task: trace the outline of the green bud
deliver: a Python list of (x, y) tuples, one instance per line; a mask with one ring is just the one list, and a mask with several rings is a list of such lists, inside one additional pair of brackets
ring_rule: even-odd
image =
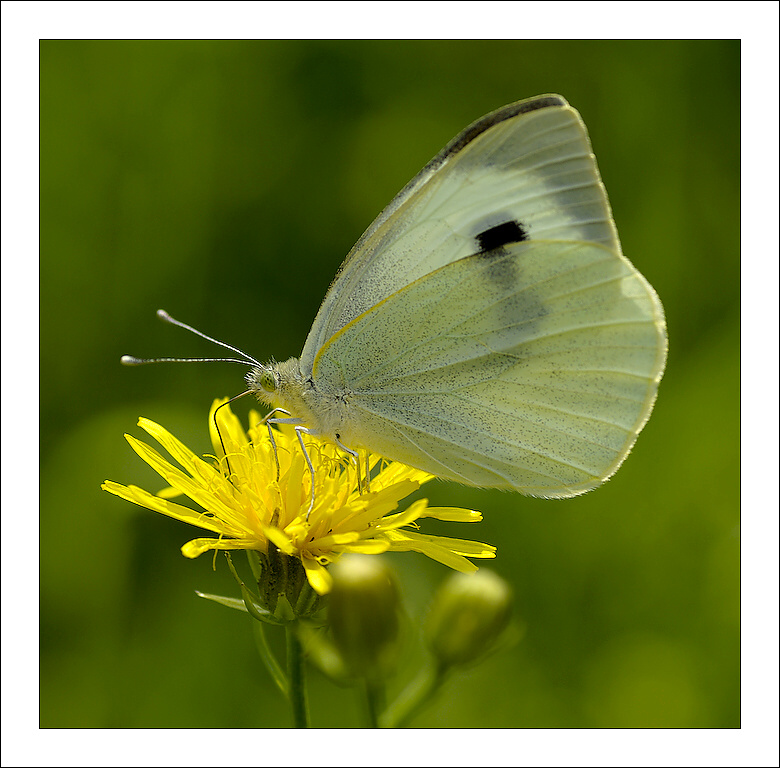
[(491, 651), (509, 621), (512, 600), (510, 588), (502, 578), (490, 571), (482, 569), (472, 574), (455, 573), (447, 579), (435, 596), (427, 621), (426, 630), (429, 648), (444, 668), (471, 662)]
[(280, 622), (290, 622), (298, 619), (311, 617), (319, 611), (323, 603), (322, 599), (312, 588), (308, 582), (303, 566), (299, 559), (286, 555), (273, 547), (269, 547), (269, 553), (251, 551), (250, 562), (258, 584), (260, 606)]
[(377, 555), (344, 555), (330, 570), (333, 577), (333, 587), (329, 597), (328, 617), (334, 644), (347, 667), (353, 675), (368, 678), (381, 678), (390, 670), (397, 654), (400, 623), (399, 616), (400, 599), (397, 585), (392, 572)]

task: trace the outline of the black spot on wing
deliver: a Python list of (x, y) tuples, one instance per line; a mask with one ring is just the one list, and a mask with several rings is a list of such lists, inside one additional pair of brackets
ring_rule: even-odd
[(529, 239), (528, 233), (522, 225), (515, 221), (509, 221), (487, 229), (476, 236), (480, 252), (486, 252), (494, 250), (510, 244), (522, 242)]

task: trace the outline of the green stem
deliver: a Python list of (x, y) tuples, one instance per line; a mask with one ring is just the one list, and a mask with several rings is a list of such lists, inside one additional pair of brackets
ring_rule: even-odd
[(383, 683), (371, 678), (364, 678), (364, 684), (365, 698), (368, 723), (369, 728), (379, 728), (379, 714), (384, 707), (385, 701), (385, 693)]
[(309, 728), (309, 723), (304, 671), (304, 654), (302, 645), (295, 625), (291, 623), (286, 626), (287, 648), (287, 658), (289, 693), (289, 697), (292, 708), (294, 727), (299, 728)]
[(438, 665), (434, 670), (424, 669), (417, 676), (385, 711), (378, 722), (381, 728), (393, 728), (404, 727), (435, 696), (445, 679), (446, 669)]

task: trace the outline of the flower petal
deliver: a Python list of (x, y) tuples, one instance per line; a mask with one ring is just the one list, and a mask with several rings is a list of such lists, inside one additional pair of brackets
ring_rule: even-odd
[[(224, 522), (226, 526), (230, 526), (231, 533), (250, 532), (242, 523), (247, 522), (243, 510), (230, 507), (218, 498), (211, 486), (196, 478), (189, 477), (168, 462), (155, 450), (141, 441), (129, 435), (124, 435), (129, 443), (139, 456), (173, 487), (178, 489), (187, 496)], [(232, 495), (233, 491), (226, 488), (229, 484), (225, 477), (213, 470), (213, 476), (217, 486), (224, 486), (226, 493)]]
[(219, 518), (207, 517), (205, 513), (195, 511), (152, 494), (136, 486), (124, 486), (109, 480), (100, 485), (102, 489), (138, 505), (190, 524), (221, 534), (229, 533), (227, 527), (221, 524)]
[(321, 549), (326, 550), (336, 546), (342, 546), (348, 544), (352, 544), (361, 540), (361, 536), (359, 532), (355, 531), (351, 531), (345, 533), (333, 534), (315, 539), (310, 542), (311, 549)]
[(474, 563), (462, 556), (455, 553), (448, 549), (430, 541), (413, 541), (400, 536), (396, 539), (397, 532), (392, 532), (387, 535), (393, 537), (391, 551), (415, 551), (441, 563), (455, 570), (466, 573), (474, 572), (479, 569)]
[(298, 552), (288, 536), (284, 532), (273, 526), (261, 524), (261, 529), (268, 540), (283, 552), (288, 555), (297, 555)]
[(200, 538), (189, 541), (181, 547), (182, 554), (186, 557), (193, 559), (207, 551), (212, 550), (258, 549), (259, 549), (257, 539), (234, 539), (222, 538), (218, 539), (204, 538)]
[(403, 512), (384, 517), (376, 526), (376, 531), (383, 531), (396, 529), (414, 522), (417, 518), (424, 515), (422, 514), (427, 506), (427, 499), (422, 499), (415, 502)]
[(339, 547), (342, 551), (367, 554), (380, 554), (389, 550), (391, 546), (390, 542), (384, 539), (365, 539), (343, 545)]
[(457, 570), (465, 572), (472, 572), (478, 568), (465, 557), (491, 558), (495, 557), (496, 548), (479, 542), (422, 534), (405, 530), (396, 530), (383, 533), (391, 542), (393, 551), (417, 551)]
[(421, 518), (432, 518), (452, 522), (480, 522), (483, 518), (482, 512), (454, 507), (427, 507), (427, 509), (418, 516)]
[(157, 441), (177, 462), (195, 478), (208, 482), (213, 482), (216, 477), (223, 478), (221, 474), (212, 466), (200, 458), (170, 433), (158, 424), (148, 419), (141, 417), (137, 424)]
[(309, 583), (316, 592), (321, 595), (327, 594), (332, 589), (332, 578), (325, 567), (312, 558), (304, 556), (301, 559)]

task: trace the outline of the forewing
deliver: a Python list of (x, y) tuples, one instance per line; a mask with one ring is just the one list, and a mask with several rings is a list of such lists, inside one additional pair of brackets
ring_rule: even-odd
[(467, 128), (439, 153), (399, 194), (377, 218), (350, 252), (323, 301), (301, 355), (301, 368), (305, 375), (311, 372), (316, 354), (331, 336), (361, 314), (415, 280), (463, 257), (520, 241), (551, 240), (589, 241), (603, 244), (620, 254), (620, 247), (608, 203), (584, 125), (578, 113), (560, 96), (550, 95), (511, 104), (488, 115)]
[(624, 257), (605, 246), (557, 241), (521, 243), (465, 258), (442, 268), (406, 286), (344, 327), (322, 348), (314, 364), (314, 382), (345, 392), (350, 421), (342, 440), (441, 476), (474, 485), (513, 488), (528, 495), (563, 497), (579, 494), (607, 480), (625, 458), (651, 411), (665, 362), (666, 338), (662, 308), (652, 288)]

